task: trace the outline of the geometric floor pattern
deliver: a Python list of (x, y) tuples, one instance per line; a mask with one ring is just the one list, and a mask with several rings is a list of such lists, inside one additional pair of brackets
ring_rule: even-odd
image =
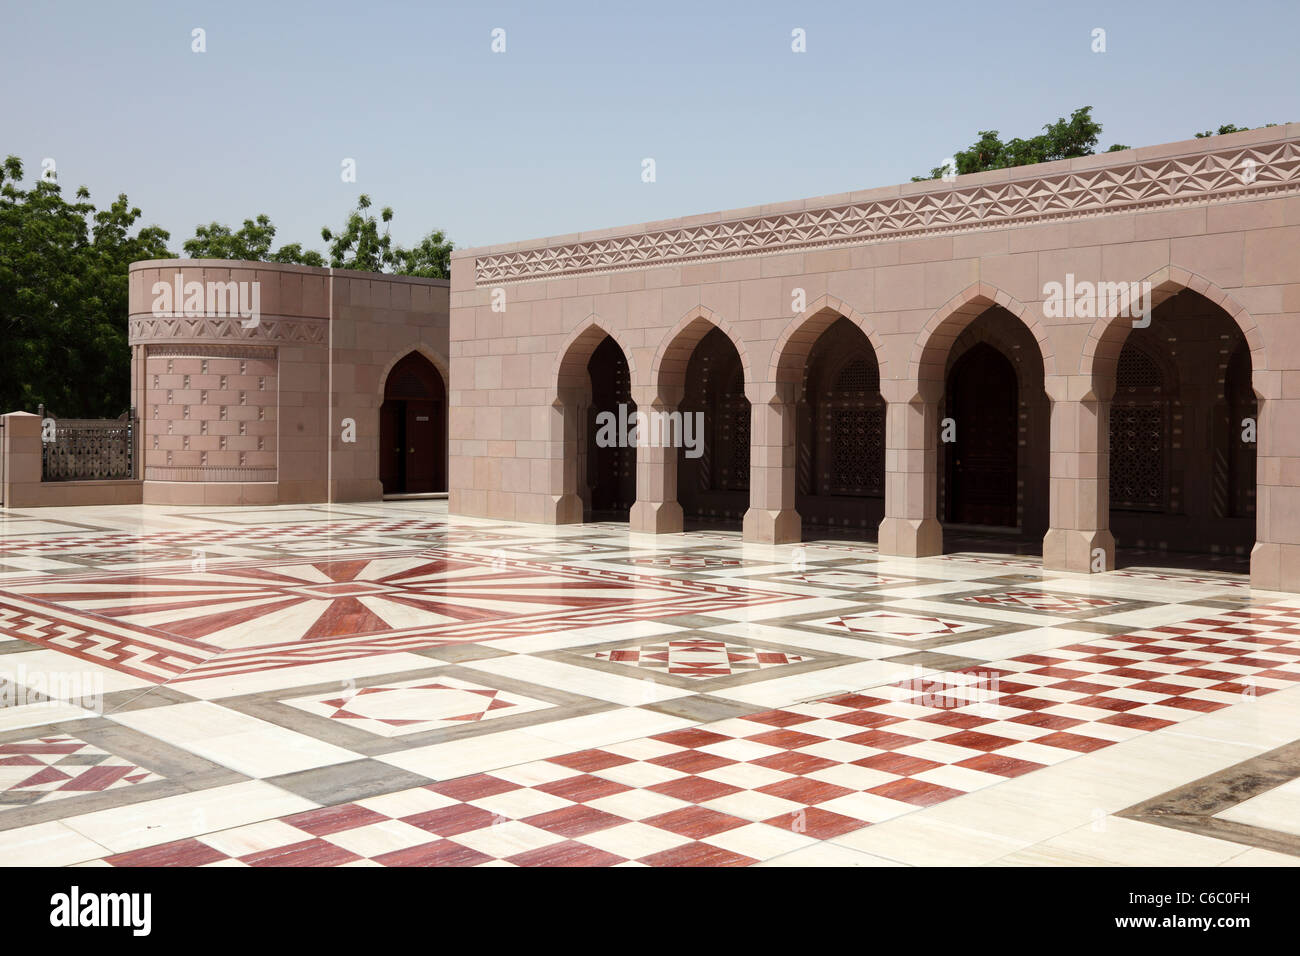
[(697, 678), (719, 677), (755, 670), (761, 670), (801, 662), (809, 657), (777, 651), (764, 650), (725, 641), (694, 638), (598, 652), (588, 655), (594, 658), (659, 672)]
[[(738, 530), (633, 537), (619, 523), (550, 527), (447, 516), (444, 501), (211, 509), (121, 507), (0, 512), (0, 865), (624, 865), (1294, 865), (1300, 862), (1300, 833), (1288, 817), (1300, 796), (1300, 597), (1252, 590), (1242, 574), (1161, 567), (1152, 553), (1137, 567), (1087, 577), (1045, 570), (1035, 556), (969, 551), (922, 559), (882, 558), (872, 544), (841, 540), (772, 547), (743, 542)], [(1195, 826), (1197, 799), (1214, 791), (1215, 821)]]
[(1118, 639), (1087, 641), (1045, 654), (1025, 655), (980, 671), (959, 672), (882, 688), (873, 694), (849, 694), (619, 744), (571, 753), (509, 771), (479, 774), (400, 795), (392, 802), (413, 812), (395, 815), (357, 804), (285, 817), (278, 843), (230, 858), (219, 851), (224, 839), (187, 841), (109, 859), (112, 866), (234, 860), (249, 865), (330, 865), (368, 860), (383, 865), (615, 865), (748, 865), (761, 861), (769, 848), (839, 836), (934, 805), (1241, 701), (1300, 684), (1300, 643), (1272, 637), (1272, 627), (1300, 628), (1300, 610), (1266, 608), (1258, 612), (1235, 612)]
[(0, 744), (0, 805), (26, 805), (88, 793), (96, 793), (161, 779), (150, 772), (83, 741), (66, 734), (53, 735)]

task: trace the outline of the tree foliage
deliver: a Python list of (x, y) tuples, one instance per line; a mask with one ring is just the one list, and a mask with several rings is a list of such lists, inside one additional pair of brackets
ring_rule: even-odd
[(327, 227), (322, 228), (321, 236), (329, 245), (330, 266), (338, 268), (436, 278), (449, 278), (449, 262), (453, 245), (440, 229), (430, 232), (411, 250), (393, 244), (388, 228), (394, 216), (392, 207), (383, 207), (377, 217), (370, 211), (371, 201), (368, 195), (360, 194), (357, 206), (349, 215), (342, 230), (336, 233)]
[[(960, 175), (1084, 156), (1094, 154), (1103, 127), (1092, 118), (1090, 105), (1075, 110), (1068, 119), (1062, 118), (1043, 127), (1044, 132), (1028, 139), (1015, 138), (1003, 143), (997, 130), (980, 131), (977, 141), (966, 149), (957, 151), (953, 157), (956, 173)], [(928, 176), (913, 177), (914, 182), (941, 178), (951, 170), (943, 165), (934, 168)], [(1108, 152), (1130, 148), (1119, 144), (1110, 147)]]
[(254, 219), (246, 219), (238, 231), (217, 222), (198, 226), (194, 237), (182, 244), (186, 254), (195, 258), (215, 258), (288, 263), (435, 278), (449, 278), (451, 243), (440, 229), (430, 232), (410, 250), (393, 243), (389, 230), (394, 214), (391, 207), (383, 207), (377, 216), (371, 211), (371, 198), (363, 193), (339, 231), (323, 227), (320, 234), (328, 245), (327, 256), (313, 250), (304, 250), (299, 243), (291, 243), (271, 252), (276, 229), (267, 214), (260, 214)]
[(29, 188), (23, 188), (23, 164), (17, 156), (8, 156), (0, 170), (0, 343), (0, 411), (33, 410), (42, 402), (62, 417), (117, 417), (129, 402), (130, 356), (128, 345), (128, 266), (132, 261), (171, 257), (166, 245), (170, 234), (155, 225), (134, 230), (142, 214), (122, 193), (109, 207), (97, 211), (84, 185), (69, 203), (55, 178), (40, 178)]
[(245, 219), (242, 228), (233, 232), (230, 227), (216, 222), (196, 227), (195, 236), (183, 243), (183, 248), (188, 257), (260, 261), (324, 267), (325, 263), (321, 254), (312, 250), (303, 250), (300, 243), (291, 243), (271, 252), (276, 229), (267, 215), (261, 213), (254, 219)]

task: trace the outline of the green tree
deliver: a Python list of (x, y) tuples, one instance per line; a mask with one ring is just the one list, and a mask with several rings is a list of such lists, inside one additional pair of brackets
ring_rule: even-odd
[(0, 170), (0, 360), (0, 410), (34, 410), (41, 402), (62, 417), (116, 417), (129, 402), (130, 356), (128, 345), (128, 266), (132, 261), (171, 257), (166, 245), (170, 234), (155, 225), (133, 230), (142, 213), (121, 194), (109, 207), (97, 211), (85, 186), (77, 189), (74, 202), (67, 202), (55, 177), (40, 177), (30, 189), (23, 189), (23, 164), (17, 156), (8, 156)]
[(327, 227), (322, 228), (321, 236), (329, 245), (330, 266), (337, 268), (436, 278), (449, 278), (449, 262), (453, 245), (440, 229), (430, 232), (414, 248), (406, 249), (393, 243), (389, 230), (394, 214), (391, 207), (382, 207), (377, 218), (370, 210), (371, 200), (367, 194), (360, 194), (357, 206), (349, 215), (342, 230), (337, 233)]
[[(1092, 155), (1095, 151), (1103, 127), (1092, 118), (1090, 105), (1075, 110), (1068, 119), (1062, 118), (1043, 127), (1044, 132), (1028, 139), (1016, 138), (1003, 143), (997, 130), (980, 131), (978, 140), (967, 149), (957, 151), (953, 157), (957, 174), (965, 174)], [(949, 168), (941, 166), (933, 168), (928, 176), (913, 177), (914, 182), (942, 178)], [(1122, 145), (1113, 145), (1108, 152), (1129, 148)]]
[(255, 219), (245, 219), (242, 228), (233, 232), (230, 227), (216, 222), (197, 226), (194, 237), (182, 243), (185, 253), (192, 258), (228, 259), (298, 264), (321, 267), (326, 264), (321, 254), (312, 250), (304, 251), (299, 243), (286, 244), (274, 252), (270, 251), (277, 229), (266, 214), (260, 214)]

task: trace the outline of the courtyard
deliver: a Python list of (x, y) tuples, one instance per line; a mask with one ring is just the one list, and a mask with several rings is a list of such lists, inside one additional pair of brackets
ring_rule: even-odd
[(1041, 557), (967, 542), (937, 557), (882, 557), (873, 544), (830, 538), (789, 545), (744, 542), (738, 529), (642, 535), (617, 522), (553, 526), (449, 515), (444, 499), (247, 508), (155, 505), (10, 509), (0, 523), (0, 865), (138, 866), (1087, 865), (1273, 866), (1300, 863), (1300, 595), (1252, 590), (1244, 560), (1173, 567), (1129, 553), (1104, 575), (1044, 570)]

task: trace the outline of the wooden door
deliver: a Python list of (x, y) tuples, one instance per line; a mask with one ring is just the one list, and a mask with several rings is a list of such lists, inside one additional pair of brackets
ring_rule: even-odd
[(1013, 365), (996, 349), (983, 343), (970, 349), (955, 365), (948, 379), (947, 415), (956, 421), (956, 437), (947, 447), (947, 486), (948, 520), (954, 523), (1013, 527), (1017, 526), (1018, 381)]

